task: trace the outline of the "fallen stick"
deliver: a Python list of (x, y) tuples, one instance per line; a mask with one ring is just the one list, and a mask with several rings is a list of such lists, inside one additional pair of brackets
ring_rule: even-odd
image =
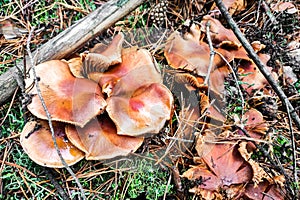
[[(96, 36), (116, 23), (120, 19), (128, 14), (143, 2), (143, 0), (111, 0), (100, 7), (79, 21), (75, 24), (68, 28), (33, 52), (34, 57), (35, 55), (36, 64), (49, 60), (54, 59), (61, 59), (75, 52), (80, 48), (88, 41)], [(27, 55), (23, 61), (19, 62), (16, 66), (8, 70), (7, 72), (0, 76), (0, 105), (6, 102), (12, 95), (21, 81), (18, 81), (23, 79), (24, 61), (25, 59), (27, 70), (31, 65), (30, 60)]]

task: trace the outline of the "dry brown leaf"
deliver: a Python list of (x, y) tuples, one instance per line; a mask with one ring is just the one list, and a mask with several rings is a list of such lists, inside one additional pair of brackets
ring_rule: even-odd
[(264, 179), (268, 179), (267, 180), (271, 177), (264, 171), (264, 169), (258, 165), (260, 164), (256, 162), (252, 159), (251, 158), (252, 152), (248, 152), (247, 147), (248, 142), (241, 142), (239, 145), (239, 146), (238, 150), (243, 158), (249, 163), (251, 167), (253, 172), (253, 176), (252, 180), (254, 183), (254, 187), (255, 187), (260, 183), (264, 181)]

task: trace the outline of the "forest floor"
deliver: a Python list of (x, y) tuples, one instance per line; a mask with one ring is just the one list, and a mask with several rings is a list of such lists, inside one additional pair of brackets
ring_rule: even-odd
[[(141, 147), (135, 152), (126, 157), (107, 161), (88, 161), (84, 159), (71, 167), (79, 180), (87, 199), (273, 199), (299, 199), (300, 157), (300, 132), (290, 116), (290, 112), (282, 103), (279, 97), (265, 79), (260, 76), (253, 76), (242, 65), (246, 63), (253, 65), (249, 58), (241, 58), (232, 53), (236, 47), (232, 44), (240, 42), (233, 38), (233, 33), (213, 1), (190, 1), (178, 0), (156, 1), (152, 0), (144, 3), (103, 33), (89, 41), (85, 46), (77, 50), (77, 54), (87, 51), (98, 43), (109, 44), (116, 32), (122, 32), (125, 37), (124, 47), (136, 46), (148, 50), (156, 60), (164, 77), (164, 84), (171, 90), (175, 100), (173, 117), (158, 134), (147, 137)], [(238, 26), (250, 43), (259, 44), (259, 54), (268, 55), (269, 59), (265, 63), (271, 71), (279, 87), (283, 90), (299, 116), (300, 94), (300, 50), (300, 28), (299, 24), (300, 5), (289, 3), (285, 9), (281, 0), (259, 1), (244, 0), (240, 1), (227, 1), (230, 13)], [(54, 169), (41, 166), (32, 161), (24, 151), (20, 143), (20, 135), (27, 121), (33, 119), (24, 102), (24, 96), (20, 89), (16, 89), (14, 95), (0, 106), (0, 199), (80, 199), (78, 184), (65, 168)], [(27, 41), (30, 30), (34, 25), (35, 29), (30, 45), (32, 52), (76, 22), (103, 5), (104, 1), (81, 1), (52, 0), (48, 1), (2, 0), (0, 4), (0, 76), (25, 58)], [(195, 86), (194, 79), (201, 77), (194, 71), (183, 68), (175, 69), (166, 52), (165, 47), (169, 37), (176, 31), (186, 40), (196, 36), (194, 26), (202, 27), (207, 15), (219, 20), (222, 25), (211, 24), (212, 43), (217, 53), (221, 49), (230, 52), (234, 59), (228, 60), (232, 71), (225, 76), (211, 76), (212, 85), (223, 83), (221, 108), (217, 111), (222, 117), (209, 116), (205, 118), (191, 114), (191, 108), (208, 109), (207, 104), (212, 104), (212, 96), (216, 95), (216, 101), (220, 100), (218, 92), (209, 93), (207, 87)], [(200, 28), (198, 41), (207, 45), (211, 42), (205, 29)], [(251, 179), (238, 182), (241, 171), (250, 169)], [(219, 158), (226, 152), (232, 152), (232, 157)], [(260, 118), (259, 124), (249, 123), (253, 117), (253, 121)], [(248, 146), (242, 149), (247, 152), (243, 154), (241, 148), (246, 142)], [(255, 109), (256, 119), (249, 113)], [(216, 32), (225, 37), (219, 39)], [(214, 132), (213, 140), (209, 133)], [(207, 94), (210, 100), (204, 100)], [(230, 31), (224, 34), (222, 30)]]

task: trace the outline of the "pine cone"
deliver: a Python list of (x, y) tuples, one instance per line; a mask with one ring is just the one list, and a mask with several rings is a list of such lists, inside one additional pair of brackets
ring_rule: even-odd
[(154, 22), (157, 26), (161, 26), (165, 23), (166, 19), (166, 14), (168, 6), (168, 1), (166, 0), (164, 0), (154, 6), (150, 11), (149, 14), (149, 18), (150, 22), (154, 24)]

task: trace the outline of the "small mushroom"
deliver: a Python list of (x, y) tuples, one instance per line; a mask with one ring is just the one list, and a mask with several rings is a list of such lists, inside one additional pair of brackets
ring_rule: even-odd
[(173, 103), (173, 98), (172, 94), (164, 85), (157, 83), (152, 83), (141, 86), (132, 93), (120, 93), (117, 95), (112, 96), (107, 99), (107, 111), (109, 115), (116, 125), (118, 132), (118, 134), (123, 135), (137, 136), (142, 135), (148, 133), (158, 133), (160, 129), (164, 126), (165, 122), (170, 119)]
[[(35, 121), (28, 122), (21, 133), (20, 137), (20, 141), (22, 146), (24, 150), (33, 161), (42, 166), (56, 168), (63, 168), (64, 166), (61, 161), (55, 148), (51, 133), (47, 121), (42, 120), (37, 122)], [(64, 159), (68, 165), (73, 165), (79, 161), (84, 157), (84, 153), (72, 144), (67, 138), (65, 132), (65, 124), (57, 122), (52, 122), (55, 134), (56, 141), (59, 149)]]
[(205, 15), (207, 16), (204, 16), (202, 21), (201, 22), (201, 31), (206, 32), (206, 29), (207, 23), (210, 23), (210, 33), (213, 45), (217, 47), (223, 42), (227, 42), (229, 41), (237, 47), (235, 48), (239, 48), (241, 45), (241, 44), (231, 29), (227, 29), (222, 25), (220, 21), (216, 19), (209, 15)]
[(124, 156), (130, 153), (136, 151), (140, 147), (143, 142), (143, 138), (134, 137), (126, 136), (121, 136), (117, 134), (117, 130), (115, 125), (109, 118), (108, 116), (103, 114), (98, 119), (94, 119), (89, 122), (86, 126), (82, 128), (71, 125), (66, 125), (66, 133), (71, 142), (75, 145), (80, 149), (86, 153), (86, 160), (95, 160), (108, 159), (113, 158), (119, 156)]
[(122, 62), (121, 55), (122, 48), (122, 44), (124, 39), (124, 37), (122, 33), (120, 33), (116, 35), (108, 46), (102, 43), (99, 43), (94, 46), (90, 51), (90, 53), (84, 53), (80, 54), (80, 57), (76, 57), (66, 61), (68, 64), (72, 73), (75, 77), (80, 78), (88, 77), (88, 74), (94, 72), (103, 72), (105, 71), (111, 66)]
[[(201, 183), (195, 188), (203, 189), (211, 191), (219, 191), (228, 187), (234, 185), (242, 184), (246, 183), (251, 180), (252, 176), (251, 168), (245, 160), (241, 156), (238, 151), (236, 146), (229, 144), (210, 144), (214, 147), (205, 147), (211, 149), (211, 151), (204, 155), (201, 160), (201, 164), (197, 166), (194, 166), (185, 172), (184, 172), (182, 176), (191, 180), (202, 180), (202, 185)], [(199, 155), (202, 155), (202, 150), (200, 150)]]
[[(238, 65), (239, 71), (240, 76), (242, 77), (241, 79), (243, 83), (242, 86), (250, 95), (253, 91), (263, 89), (268, 83), (268, 82), (258, 68), (253, 62), (252, 60), (241, 60), (240, 64)], [(269, 55), (259, 53), (261, 54), (258, 54), (259, 57), (265, 65), (267, 65), (266, 64), (270, 57)], [(267, 68), (275, 79), (277, 79), (277, 76), (275, 72), (272, 72), (272, 68), (271, 67), (267, 67)]]
[[(199, 32), (200, 36), (200, 29), (193, 30), (193, 27), (191, 27), (191, 31), (187, 33), (183, 38), (180, 33), (176, 31), (170, 35), (167, 41), (165, 49), (164, 54), (170, 66), (176, 69), (181, 69), (196, 72), (200, 76), (206, 76), (208, 72), (208, 68), (210, 60), (210, 50), (208, 44), (200, 40), (200, 38), (196, 39), (194, 35), (198, 35), (193, 32)], [(216, 67), (221, 66), (225, 63), (221, 57), (217, 54), (216, 54), (213, 61), (213, 71)]]
[[(97, 115), (101, 114), (104, 110), (106, 103), (99, 87), (95, 82), (87, 79), (75, 78), (71, 73), (67, 63), (59, 60), (53, 60), (42, 63), (36, 66), (36, 70), (37, 76), (40, 80), (39, 81), (40, 90), (48, 110), (53, 120), (56, 121), (71, 123), (82, 127), (91, 119)], [(37, 94), (36, 88), (34, 88), (28, 93), (34, 95), (32, 101), (28, 106), (29, 111), (34, 115), (41, 119), (47, 119), (47, 117), (41, 102)], [(27, 85), (30, 84), (27, 79)]]

